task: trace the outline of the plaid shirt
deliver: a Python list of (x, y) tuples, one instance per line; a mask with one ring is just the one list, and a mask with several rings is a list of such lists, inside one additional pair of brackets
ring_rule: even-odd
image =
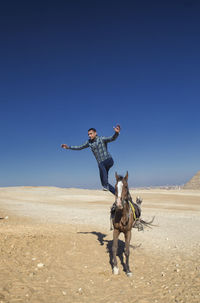
[(83, 144), (79, 146), (69, 146), (69, 149), (74, 150), (79, 150), (90, 147), (98, 163), (100, 163), (105, 160), (109, 158), (111, 158), (111, 156), (108, 151), (107, 148), (107, 143), (114, 141), (118, 136), (119, 135), (116, 131), (115, 134), (112, 136), (108, 137), (100, 136), (102, 137), (96, 136), (97, 137), (93, 140), (89, 139)]

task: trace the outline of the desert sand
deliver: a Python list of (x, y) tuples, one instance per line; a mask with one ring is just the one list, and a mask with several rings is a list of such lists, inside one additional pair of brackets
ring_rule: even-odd
[(0, 303), (10, 302), (33, 303), (45, 302), (46, 303), (83, 302), (122, 303), (128, 302), (147, 303), (169, 302), (200, 303), (200, 277), (199, 273), (200, 247), (200, 191), (152, 189), (146, 190), (136, 189), (131, 191), (133, 199), (138, 195), (143, 198), (142, 209), (142, 219), (149, 220), (155, 215), (154, 226), (139, 232), (133, 228), (130, 253), (130, 266), (133, 273), (133, 277), (127, 277), (123, 269), (123, 257), (124, 239), (122, 234), (119, 241), (118, 261), (121, 274), (113, 276), (110, 261), (112, 241), (112, 231), (110, 231), (109, 218), (110, 205), (114, 202), (112, 194), (98, 190), (66, 189), (51, 187), (10, 187), (8, 188), (0, 188), (0, 230), (1, 248), (0, 269)]

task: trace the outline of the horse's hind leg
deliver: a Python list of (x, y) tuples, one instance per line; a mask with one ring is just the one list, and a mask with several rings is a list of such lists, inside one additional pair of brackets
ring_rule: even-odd
[(132, 276), (132, 272), (130, 270), (129, 266), (129, 262), (130, 248), (129, 250), (130, 245), (131, 235), (131, 231), (129, 231), (125, 233), (125, 252), (126, 262), (125, 267), (127, 276)]
[(113, 261), (113, 274), (117, 275), (119, 272), (119, 268), (117, 266), (117, 258), (116, 258), (118, 246), (118, 239), (120, 232), (118, 230), (114, 229), (113, 234), (113, 243), (112, 247)]

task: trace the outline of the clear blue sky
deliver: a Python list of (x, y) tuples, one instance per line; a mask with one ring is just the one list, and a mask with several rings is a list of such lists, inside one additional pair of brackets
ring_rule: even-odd
[(0, 135), (0, 186), (33, 185), (47, 185), (73, 187), (101, 188), (96, 161), (90, 150), (74, 151), (65, 151), (60, 148), (61, 143), (72, 145), (79, 145), (86, 141), (88, 128), (95, 127), (99, 135), (110, 136), (113, 132), (113, 126), (119, 123), (122, 128), (120, 136), (116, 141), (109, 144), (109, 150), (116, 162), (110, 173), (110, 180), (114, 183), (114, 171), (123, 174), (128, 170), (130, 175), (129, 186), (137, 186), (183, 184), (200, 168), (200, 114), (200, 2), (195, 0), (137, 1), (82, 0), (60, 1), (0, 1)]

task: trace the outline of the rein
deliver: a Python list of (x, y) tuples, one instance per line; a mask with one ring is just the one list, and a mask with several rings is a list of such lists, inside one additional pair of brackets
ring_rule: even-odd
[[(129, 214), (126, 214), (126, 218), (127, 220), (126, 222), (130, 221), (129, 220), (129, 218), (132, 210), (133, 216), (133, 220), (136, 222), (138, 219), (136, 215), (136, 210), (133, 204), (133, 201), (129, 191), (128, 186), (127, 187), (127, 191), (125, 195), (127, 197), (125, 198), (121, 201), (122, 207), (124, 207), (124, 204), (127, 203), (128, 203), (129, 207)], [(121, 185), (124, 186), (124, 185), (125, 184)], [(123, 222), (122, 224), (124, 225)], [(122, 191), (122, 188), (121, 189)], [(116, 198), (117, 200), (117, 197)]]
[[(135, 222), (139, 219), (136, 217), (135, 209), (133, 205), (128, 199), (124, 199), (122, 202), (123, 206), (124, 204), (124, 202), (128, 202), (129, 206), (131, 209), (133, 214), (133, 218)], [(127, 216), (128, 221), (129, 219), (130, 213), (129, 211), (129, 216)]]
[(131, 208), (133, 213), (133, 217), (135, 221), (137, 220), (135, 212), (135, 208), (134, 207), (130, 201), (128, 201), (129, 205)]

